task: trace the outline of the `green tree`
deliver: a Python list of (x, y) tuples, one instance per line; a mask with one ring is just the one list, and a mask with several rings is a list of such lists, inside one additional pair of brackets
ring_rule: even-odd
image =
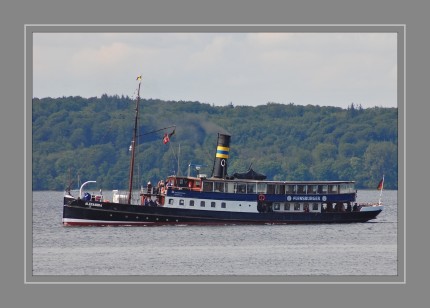
[(387, 188), (397, 188), (397, 180), (398, 174), (396, 166), (397, 166), (397, 146), (390, 142), (383, 142), (381, 143), (373, 143), (369, 145), (364, 155), (364, 168), (369, 176), (366, 184), (369, 187), (375, 187), (382, 176), (385, 175), (386, 181), (384, 186)]
[(335, 145), (327, 143), (321, 143), (317, 145), (316, 145), (315, 149), (312, 151), (312, 155), (314, 159), (314, 161), (318, 163), (319, 162), (324, 161), (328, 159), (335, 159), (337, 156), (337, 148)]
[[(164, 101), (156, 99), (142, 99), (139, 136), (141, 144), (137, 151), (138, 183), (145, 183), (147, 179), (155, 181), (177, 171), (177, 158), (173, 153), (181, 143), (181, 172), (186, 173), (188, 161), (209, 165), (200, 172), (211, 175), (218, 131), (232, 135), (228, 174), (246, 171), (251, 163), (256, 171), (267, 175), (268, 179), (285, 180), (330, 180), (347, 179), (356, 180), (358, 188), (374, 188), (380, 177), (385, 174), (387, 188), (397, 188), (397, 116), (397, 108), (363, 108), (355, 104), (347, 109), (337, 107), (303, 106), (273, 103), (256, 107), (246, 106), (218, 106), (187, 101)], [(82, 180), (96, 179), (104, 189), (120, 189), (128, 187), (128, 178), (130, 154), (128, 150), (131, 142), (135, 100), (128, 97), (104, 94), (99, 98), (66, 97), (58, 98), (34, 98), (32, 104), (32, 140), (33, 170), (32, 183), (35, 190), (64, 188), (66, 176), (71, 168), (75, 178), (79, 171)], [(147, 133), (173, 124), (177, 124), (176, 133), (168, 145), (163, 145), (161, 141), (164, 131), (151, 134)]]

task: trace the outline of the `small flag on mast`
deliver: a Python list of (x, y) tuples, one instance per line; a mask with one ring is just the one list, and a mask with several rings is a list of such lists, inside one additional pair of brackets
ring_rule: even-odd
[(165, 133), (163, 139), (163, 143), (166, 144), (170, 141), (170, 139), (167, 133)]
[(170, 141), (170, 137), (172, 137), (175, 133), (175, 128), (171, 133), (167, 134), (168, 133), (165, 133), (163, 139), (163, 143), (166, 144)]
[(135, 79), (139, 81), (142, 79), (142, 76), (140, 75)]
[(383, 176), (379, 183), (377, 187), (377, 190), (383, 190), (384, 180), (384, 176)]

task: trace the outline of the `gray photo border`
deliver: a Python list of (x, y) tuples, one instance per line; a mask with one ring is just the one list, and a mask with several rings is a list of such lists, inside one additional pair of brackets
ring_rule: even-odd
[[(405, 146), (406, 124), (405, 91), (405, 82), (406, 26), (401, 24), (393, 25), (208, 25), (204, 24), (198, 25), (97, 25), (50, 25), (30, 24), (25, 26), (25, 125), (25, 203), (24, 207), (25, 219), (24, 231), (25, 235), (25, 284), (32, 284), (173, 284), (315, 284), (404, 284), (406, 280), (406, 256), (405, 249), (406, 245), (405, 174), (406, 151)], [(32, 34), (44, 32), (55, 32), (59, 33), (74, 32), (157, 32), (161, 33), (176, 32), (347, 32), (398, 33), (398, 78), (397, 85), (398, 109), (399, 157), (398, 224), (398, 252), (398, 276), (251, 276), (32, 276), (32, 201), (31, 178), (32, 170), (31, 159), (32, 139), (31, 112), (33, 71), (32, 70)]]

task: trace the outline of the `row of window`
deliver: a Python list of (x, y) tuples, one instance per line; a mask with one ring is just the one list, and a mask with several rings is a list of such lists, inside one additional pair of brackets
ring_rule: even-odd
[[(319, 211), (319, 203), (292, 203), (288, 202), (284, 203), (280, 202), (273, 202), (273, 210), (276, 211)], [(193, 207), (197, 205), (195, 200), (189, 200), (187, 205)], [(203, 200), (199, 201), (199, 207), (206, 207), (206, 203), (209, 203)], [(209, 206), (216, 209), (217, 205), (215, 201), (211, 201)], [(179, 206), (185, 206), (185, 199), (179, 199)], [(170, 205), (174, 205), (174, 199), (170, 198), (168, 202)], [(221, 208), (226, 208), (226, 202), (221, 202)]]
[[(180, 199), (179, 201), (179, 205), (181, 206), (185, 206), (185, 202), (184, 199)], [(200, 207), (206, 207), (206, 201), (201, 200), (200, 203)], [(215, 208), (216, 208), (216, 203), (215, 201), (211, 201), (210, 203), (210, 207)], [(195, 200), (189, 200), (189, 206), (195, 206)], [(170, 198), (168, 202), (170, 206), (171, 205), (174, 205), (174, 199)], [(221, 202), (221, 208), (226, 208), (226, 204), (225, 202)]]
[(307, 210), (315, 211), (319, 211), (319, 204), (317, 203), (302, 203), (304, 204), (298, 203), (280, 203), (277, 202), (273, 203), (273, 209), (276, 211), (309, 211)]
[(207, 192), (211, 192), (244, 193), (253, 194), (251, 193), (268, 194), (329, 194), (350, 193), (354, 193), (354, 183), (336, 184), (330, 184), (326, 185), (320, 184), (279, 184), (257, 183), (230, 182), (203, 181), (203, 191)]

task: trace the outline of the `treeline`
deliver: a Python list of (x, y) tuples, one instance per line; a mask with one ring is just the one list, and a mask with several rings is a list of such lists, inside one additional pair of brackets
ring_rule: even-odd
[[(170, 174), (187, 174), (188, 163), (204, 165), (199, 172), (211, 175), (218, 131), (232, 135), (228, 173), (248, 171), (249, 166), (273, 180), (355, 180), (358, 188), (374, 188), (385, 173), (385, 189), (397, 189), (398, 166), (397, 153), (398, 136), (397, 131), (398, 108), (362, 108), (353, 104), (346, 109), (337, 107), (305, 106), (271, 103), (255, 107), (230, 105), (220, 107), (191, 101), (164, 101), (153, 99), (142, 99), (140, 107), (141, 112), (135, 176), (138, 187), (150, 181), (154, 183)], [(78, 181), (96, 180), (99, 187), (105, 189), (124, 189), (128, 187), (130, 148), (134, 119), (135, 100), (128, 97), (103, 95), (99, 98), (89, 98), (73, 97), (33, 99), (32, 108), (32, 178), (33, 190), (62, 190), (72, 182), (72, 188), (78, 188)], [(163, 143), (163, 134), (176, 131), (167, 145)], [(196, 171), (191, 167), (191, 171), (194, 176)], [(164, 130), (158, 129), (177, 125)]]

